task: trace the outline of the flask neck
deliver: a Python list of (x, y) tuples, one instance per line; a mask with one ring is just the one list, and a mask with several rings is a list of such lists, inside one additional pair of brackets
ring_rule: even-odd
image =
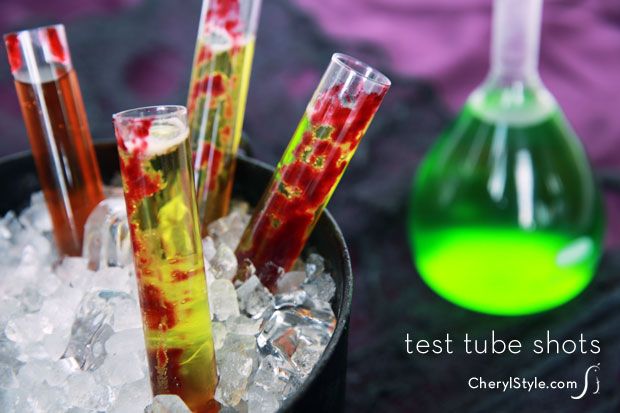
[(500, 87), (512, 87), (516, 84), (523, 84), (536, 87), (540, 85), (538, 70), (539, 49), (541, 26), (542, 0), (494, 0), (491, 54), (491, 65), (489, 75), (486, 82), (487, 86)]

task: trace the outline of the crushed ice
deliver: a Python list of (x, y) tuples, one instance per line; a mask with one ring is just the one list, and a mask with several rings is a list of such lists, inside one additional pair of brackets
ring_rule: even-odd
[[(151, 396), (147, 364), (124, 203), (113, 188), (110, 197), (94, 211), (86, 227), (84, 257), (73, 257), (58, 261), (51, 233), (51, 221), (41, 193), (33, 194), (30, 206), (18, 215), (11, 211), (0, 219), (0, 380), (0, 412), (106, 412), (119, 413), (142, 411), (156, 413), (190, 411), (176, 395)], [(220, 379), (216, 394), (225, 411), (236, 411), (264, 413), (276, 411), (284, 400), (299, 388), (321, 356), (332, 335), (336, 322), (330, 303), (335, 293), (335, 284), (319, 254), (312, 254), (279, 280), (275, 295), (266, 289), (253, 273), (244, 283), (235, 286), (232, 280), (238, 268), (234, 250), (249, 219), (247, 203), (237, 203), (229, 215), (211, 224), (203, 245), (213, 323), (213, 333)]]

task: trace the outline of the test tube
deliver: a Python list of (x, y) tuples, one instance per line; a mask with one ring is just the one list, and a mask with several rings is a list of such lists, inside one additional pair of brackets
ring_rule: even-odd
[(90, 213), (104, 197), (101, 179), (78, 81), (72, 62), (63, 24), (43, 27), (6, 34), (4, 39), (22, 113), (33, 154), (40, 184), (51, 216), (56, 244), (60, 254), (76, 256), (81, 254), (84, 226)]
[[(390, 86), (390, 80), (378, 71), (352, 57), (336, 53), (333, 57), (298, 126), (284, 154), (278, 164), (276, 170), (243, 235), (236, 252), (238, 260), (245, 263), (249, 260), (254, 265), (263, 284), (273, 289), (281, 268), (288, 272), (300, 254), (323, 210), (330, 198)], [(239, 277), (249, 272), (239, 271)]]
[(254, 50), (256, 31), (260, 10), (261, 0), (204, 0), (194, 59), (188, 99), (188, 114), (194, 161), (195, 179), (199, 215), (201, 222), (203, 235), (207, 235), (207, 225), (214, 220), (226, 215), (228, 211), (236, 162), (236, 154), (240, 142)]
[(217, 377), (203, 257), (193, 182), (186, 109), (181, 106), (157, 106), (124, 111), (113, 116), (118, 146), (126, 207), (132, 242), (152, 388), (154, 394), (178, 394), (193, 411), (207, 412), (217, 411), (218, 406), (214, 399)]

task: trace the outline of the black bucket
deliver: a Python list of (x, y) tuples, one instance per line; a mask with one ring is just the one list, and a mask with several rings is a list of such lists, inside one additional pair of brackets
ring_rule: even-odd
[[(347, 346), (349, 318), (351, 307), (353, 278), (348, 250), (342, 233), (331, 215), (326, 210), (319, 221), (306, 247), (315, 250), (325, 258), (336, 285), (336, 295), (332, 305), (337, 318), (337, 324), (333, 335), (321, 359), (298, 391), (287, 400), (281, 408), (281, 412), (337, 412), (343, 410), (346, 378)], [(0, 159), (0, 191), (3, 195), (0, 199), (0, 214), (4, 214), (10, 210), (20, 210), (28, 205), (31, 193), (40, 190), (32, 155), (27, 152)], [(273, 171), (270, 166), (250, 158), (241, 157), (238, 162), (234, 190), (234, 195), (255, 205), (266, 187)], [(119, 170), (116, 143), (107, 142), (96, 144), (96, 151), (104, 182), (110, 182)]]

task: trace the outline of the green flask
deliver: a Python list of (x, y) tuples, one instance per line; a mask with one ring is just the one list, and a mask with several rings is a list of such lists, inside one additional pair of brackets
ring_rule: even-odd
[(591, 281), (601, 254), (604, 225), (601, 197), (584, 150), (553, 97), (541, 82), (537, 71), (542, 4), (542, 0), (494, 0), (491, 70), (487, 78), (469, 97), (457, 119), (438, 139), (421, 164), (415, 179), (409, 208), (408, 231), (417, 267), (425, 282), (440, 295), (452, 302), (468, 309), (499, 315), (519, 315), (544, 311), (566, 302), (581, 292)]

